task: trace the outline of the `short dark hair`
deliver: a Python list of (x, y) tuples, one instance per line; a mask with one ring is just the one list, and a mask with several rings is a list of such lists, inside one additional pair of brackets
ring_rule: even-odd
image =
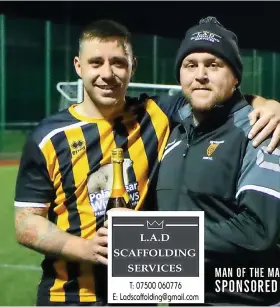
[(101, 19), (103, 20), (98, 20), (87, 25), (82, 31), (79, 38), (79, 50), (83, 41), (88, 40), (94, 39), (95, 38), (99, 38), (106, 41), (111, 39), (116, 38), (120, 40), (124, 43), (129, 43), (132, 49), (131, 34), (125, 26), (115, 21), (107, 19)]

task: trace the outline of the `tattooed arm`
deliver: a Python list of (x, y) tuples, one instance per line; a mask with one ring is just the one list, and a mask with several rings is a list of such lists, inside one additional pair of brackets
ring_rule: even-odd
[[(107, 264), (107, 229), (101, 227), (90, 240), (72, 235), (60, 229), (47, 219), (48, 208), (43, 204), (50, 203), (54, 200), (56, 191), (48, 170), (47, 160), (38, 144), (37, 135), (30, 134), (25, 144), (21, 157), (16, 184), (15, 199), (15, 224), (17, 241), (21, 244), (38, 252), (48, 255), (54, 255), (60, 258), (64, 258), (70, 261), (88, 261), (94, 263), (102, 263)], [(29, 204), (33, 204), (35, 207), (25, 207)], [(50, 163), (54, 164), (54, 160)]]
[(70, 261), (84, 261), (107, 264), (107, 229), (103, 227), (99, 229), (91, 240), (84, 239), (67, 233), (60, 229), (46, 218), (48, 208), (27, 208), (15, 207), (15, 217), (16, 237), (18, 242), (23, 245), (36, 251), (44, 254), (53, 255), (64, 258)]

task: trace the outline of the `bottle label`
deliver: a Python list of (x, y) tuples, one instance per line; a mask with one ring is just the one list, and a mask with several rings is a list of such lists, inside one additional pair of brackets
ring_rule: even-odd
[[(99, 170), (89, 176), (87, 185), (89, 194), (89, 198), (90, 204), (96, 217), (99, 217), (104, 215), (111, 191), (113, 175), (113, 168), (112, 164), (108, 164), (99, 168)], [(140, 194), (138, 188), (138, 182), (129, 182), (128, 174), (128, 170), (131, 166), (131, 162), (125, 159), (123, 164), (123, 168), (125, 187), (130, 197), (132, 208), (135, 208), (138, 203), (140, 199)]]

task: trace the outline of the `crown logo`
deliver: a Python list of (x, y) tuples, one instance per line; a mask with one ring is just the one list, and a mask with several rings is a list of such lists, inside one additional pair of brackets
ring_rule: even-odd
[(163, 225), (164, 221), (160, 222), (154, 221), (150, 223), (151, 222), (147, 221), (147, 228), (150, 229), (163, 229)]

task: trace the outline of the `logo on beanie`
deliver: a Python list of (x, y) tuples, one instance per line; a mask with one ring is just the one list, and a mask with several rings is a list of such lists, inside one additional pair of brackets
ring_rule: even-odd
[(191, 37), (191, 40), (197, 41), (204, 40), (212, 42), (220, 42), (220, 38), (222, 37), (214, 33), (207, 31), (201, 31), (199, 32), (193, 33)]

